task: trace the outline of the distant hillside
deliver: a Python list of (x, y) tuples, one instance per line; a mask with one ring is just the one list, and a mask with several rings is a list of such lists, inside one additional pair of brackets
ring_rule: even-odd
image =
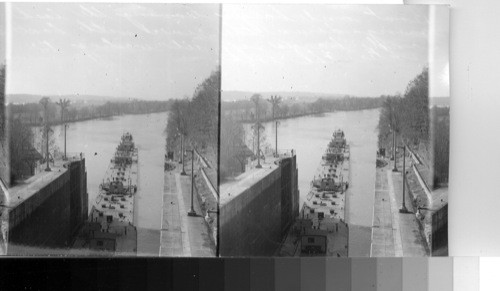
[[(85, 95), (59, 95), (55, 96), (48, 96), (53, 102), (57, 102), (60, 98), (69, 100), (75, 105), (79, 104), (92, 105), (102, 105), (109, 101), (114, 102), (125, 102), (132, 99), (128, 98), (124, 98), (109, 96)], [(26, 103), (38, 103), (41, 98), (46, 96), (44, 95), (20, 94), (8, 94), (6, 100), (7, 103), (21, 104)]]
[(324, 93), (302, 92), (257, 92), (235, 91), (221, 91), (221, 101), (232, 101), (249, 100), (252, 95), (257, 93), (262, 95), (263, 98), (267, 99), (272, 95), (276, 95), (280, 96), (285, 100), (291, 100), (305, 102), (313, 102), (320, 98), (327, 99), (335, 99), (342, 98), (348, 95), (342, 94), (328, 94)]

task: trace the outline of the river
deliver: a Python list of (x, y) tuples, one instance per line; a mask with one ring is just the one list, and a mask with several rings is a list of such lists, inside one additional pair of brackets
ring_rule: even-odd
[[(278, 129), (278, 149), (294, 149), (297, 154), (298, 175), (300, 196), (303, 202), (308, 192), (311, 181), (319, 164), (323, 153), (335, 129), (343, 129), (351, 149), (349, 188), (347, 195), (347, 209), (346, 218), (350, 225), (349, 256), (369, 256), (375, 182), (377, 139), (378, 109), (371, 110), (338, 112), (281, 120)], [(163, 162), (165, 143), (164, 129), (167, 121), (167, 113), (156, 113), (144, 115), (129, 115), (103, 119), (71, 123), (67, 130), (67, 153), (76, 153), (83, 152), (86, 158), (89, 200), (92, 203), (122, 134), (127, 131), (132, 133), (139, 151), (139, 172), (140, 194), (136, 199), (136, 214), (138, 230), (138, 255), (158, 255), (161, 223), (163, 183)], [(265, 123), (266, 143), (274, 149), (274, 124)], [(60, 149), (64, 149), (62, 126), (56, 126), (53, 134)]]
[[(347, 141), (351, 149), (349, 188), (347, 195), (347, 208), (346, 219), (350, 227), (349, 248), (349, 256), (353, 257), (364, 256), (369, 256), (370, 251), (376, 169), (376, 153), (377, 149), (379, 109), (357, 111), (345, 111), (281, 120), (278, 129), (278, 149), (294, 149), (297, 155), (298, 179), (301, 203), (305, 200), (310, 188), (310, 183), (315, 174), (327, 145), (330, 140), (335, 129), (342, 129), (345, 133)], [(275, 128), (273, 123), (264, 123), (266, 139), (265, 143), (274, 150), (275, 144)]]
[[(89, 209), (97, 195), (99, 186), (103, 179), (108, 166), (123, 133), (130, 132), (133, 136), (135, 143), (138, 148), (139, 164), (139, 194), (136, 198), (135, 219), (138, 230), (138, 255), (144, 255), (159, 256), (159, 251), (162, 205), (165, 144), (165, 136), (164, 131), (167, 120), (167, 113), (155, 113), (151, 114), (119, 116), (107, 119), (99, 119), (73, 123), (68, 124), (67, 133), (67, 153), (78, 153), (83, 152), (85, 156), (87, 172), (87, 185), (89, 197)], [(64, 134), (62, 126), (55, 126), (53, 136), (60, 150), (64, 152)]]

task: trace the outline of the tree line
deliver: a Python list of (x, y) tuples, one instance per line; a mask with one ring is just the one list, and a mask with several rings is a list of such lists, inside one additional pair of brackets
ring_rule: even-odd
[[(56, 124), (66, 122), (72, 122), (81, 121), (99, 118), (106, 118), (114, 116), (129, 114), (141, 114), (163, 112), (168, 111), (172, 103), (172, 100), (164, 101), (156, 101), (134, 100), (127, 102), (115, 102), (109, 101), (102, 105), (94, 105), (74, 106), (70, 103), (67, 103), (63, 115), (63, 111), (60, 102), (50, 102), (47, 107), (47, 117), (49, 123)], [(25, 124), (34, 126), (38, 126), (43, 123), (44, 113), (44, 107), (39, 103), (28, 103), (24, 104), (9, 104), (7, 108), (12, 119), (19, 119)], [(62, 101), (68, 101), (66, 98)]]
[(430, 118), (429, 114), (428, 69), (424, 68), (422, 72), (409, 82), (404, 95), (389, 96), (384, 98), (381, 112), (379, 120), (379, 145), (387, 145), (393, 131), (399, 136), (405, 144), (410, 144), (429, 143), (429, 130)]
[[(134, 100), (126, 102), (107, 102), (102, 105), (74, 105), (67, 99), (52, 100), (48, 97), (42, 97), (38, 103), (10, 104), (4, 107), (5, 101), (5, 65), (0, 67), (0, 115), (1, 113), (0, 124), (2, 148), (2, 154), (7, 162), (2, 165), (2, 178), (8, 186), (13, 186), (19, 181), (34, 174), (38, 161), (47, 162), (54, 158), (54, 152), (58, 151), (52, 133), (51, 127), (53, 125), (99, 118), (104, 118), (126, 114), (140, 114), (162, 112), (168, 111), (174, 101), (150, 101)], [(36, 145), (35, 143), (37, 133), (43, 138)]]
[(237, 120), (231, 115), (221, 116), (220, 139), (220, 161), (219, 174), (221, 182), (227, 179), (228, 177), (236, 175), (245, 171), (246, 162), (248, 157), (248, 149), (245, 142), (245, 134), (243, 126), (241, 122)]
[[(276, 155), (276, 144), (270, 145), (266, 142), (266, 138), (262, 122), (276, 121), (280, 119), (293, 118), (308, 115), (319, 114), (336, 111), (349, 111), (379, 108), (386, 96), (374, 97), (355, 97), (345, 96), (342, 98), (319, 98), (312, 102), (299, 102), (289, 99), (287, 100), (277, 95), (272, 95), (268, 98), (257, 93), (248, 100), (243, 100), (232, 102), (222, 102), (220, 134), (220, 175), (221, 181), (244, 172), (248, 158), (257, 159), (257, 164), (260, 164), (259, 158), (262, 156), (264, 148), (271, 148)], [(242, 123), (253, 123), (251, 130), (251, 140), (247, 141)], [(246, 145), (251, 144), (252, 150)], [(272, 138), (275, 142), (276, 137)]]
[[(276, 155), (276, 144), (270, 146), (267, 142), (262, 123), (282, 119), (291, 118), (315, 114), (319, 114), (336, 111), (348, 111), (372, 109), (381, 107), (383, 99), (387, 96), (375, 97), (354, 97), (346, 96), (342, 98), (330, 98), (332, 99), (319, 98), (313, 102), (297, 102), (293, 100), (286, 100), (280, 96), (276, 95), (272, 95), (268, 98), (256, 93), (248, 100), (242, 100), (234, 102), (223, 102), (222, 106), (220, 134), (221, 134), (220, 143), (220, 179), (224, 180), (244, 172), (248, 158), (257, 159), (257, 168), (260, 163), (259, 159), (262, 155), (265, 148), (270, 147)], [(242, 123), (253, 123), (251, 130), (251, 140), (247, 141)], [(251, 144), (252, 150), (246, 145)]]
[(428, 68), (424, 68), (414, 79), (410, 81), (403, 95), (386, 96), (383, 101), (382, 108), (380, 114), (378, 127), (379, 131), (378, 138), (379, 148), (393, 149), (393, 134), (395, 135), (397, 144), (401, 145), (401, 143), (409, 147), (414, 151), (418, 153), (428, 167), (434, 169), (432, 178), (435, 186), (441, 183), (447, 183), (448, 179), (449, 151), (449, 108), (429, 107), (429, 81)]
[[(336, 111), (352, 111), (357, 110), (372, 109), (381, 107), (383, 101), (386, 96), (376, 97), (356, 97), (346, 96), (342, 98), (319, 98), (313, 102), (298, 102), (291, 100), (285, 100), (278, 96), (270, 96), (270, 99), (278, 97), (280, 100), (278, 104), (270, 102), (263, 102), (259, 104), (260, 120), (263, 122), (275, 119), (284, 119)], [(232, 115), (234, 119), (244, 122), (254, 122), (256, 119), (256, 108), (254, 102), (250, 100), (241, 100), (233, 102), (222, 102), (222, 115)]]
[(172, 102), (166, 127), (167, 141), (167, 149), (170, 151), (176, 151), (180, 150), (180, 143), (183, 142), (184, 146), (193, 146), (198, 150), (205, 154), (205, 156), (213, 165), (217, 165), (218, 139), (219, 108), (220, 88), (220, 69), (218, 69), (197, 86), (192, 98), (177, 99)]
[[(35, 174), (35, 169), (38, 162), (45, 162), (54, 159), (54, 152), (58, 151), (51, 127), (57, 124), (61, 124), (98, 118), (102, 118), (125, 114), (138, 114), (158, 112), (169, 110), (171, 101), (139, 101), (135, 100), (130, 102), (108, 102), (100, 106), (88, 106), (80, 107), (72, 106), (71, 102), (67, 99), (60, 99), (55, 103), (48, 97), (42, 97), (39, 103), (31, 103), (20, 105), (14, 104), (10, 104), (6, 107), (9, 112), (9, 129), (7, 132), (9, 135), (8, 143), (9, 153), (9, 170), (10, 176), (6, 182), (8, 185), (15, 185), (18, 181)], [(36, 134), (40, 134), (41, 138), (38, 144), (35, 144)], [(67, 157), (65, 152), (63, 157)]]

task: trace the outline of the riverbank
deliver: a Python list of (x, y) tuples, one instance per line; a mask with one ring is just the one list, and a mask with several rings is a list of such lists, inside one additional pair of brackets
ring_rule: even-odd
[[(110, 160), (114, 155), (117, 146), (116, 141), (125, 132), (129, 132), (133, 135), (136, 146), (138, 148), (139, 164), (138, 178), (141, 192), (135, 197), (134, 208), (135, 220), (138, 232), (138, 255), (158, 256), (159, 250), (159, 240), (161, 225), (162, 202), (163, 192), (163, 171), (164, 167), (163, 158), (165, 154), (165, 143), (164, 128), (169, 113), (156, 113), (141, 115), (124, 115), (115, 117), (109, 120), (91, 120), (83, 122), (78, 122), (67, 128), (67, 148), (68, 154), (82, 152), (86, 159), (87, 177), (87, 189), (89, 196), (89, 202), (94, 201), (99, 190), (99, 185), (103, 182)], [(64, 126), (55, 126), (53, 135), (55, 144), (59, 149), (64, 149)]]
[[(368, 257), (370, 250), (370, 241), (373, 212), (377, 142), (378, 134), (377, 126), (380, 112), (377, 108), (372, 110), (352, 111), (340, 111), (332, 113), (327, 113), (321, 116), (306, 116), (298, 118), (282, 120), (278, 128), (278, 149), (292, 149), (296, 152), (298, 173), (298, 186), (300, 193), (300, 206), (306, 199), (310, 189), (310, 184), (321, 160), (322, 156), (334, 130), (341, 129), (345, 132), (345, 136), (350, 147), (350, 166), (349, 188), (346, 194), (346, 219), (349, 224), (350, 232), (349, 256), (356, 257)], [(264, 135), (268, 138), (271, 150), (274, 148), (274, 137), (275, 133), (273, 123), (265, 123)], [(249, 124), (244, 126), (247, 135), (246, 140), (251, 140), (251, 129)]]
[[(293, 115), (289, 116), (281, 117), (275, 117), (274, 119), (271, 117), (261, 118), (260, 122), (262, 123), (266, 122), (270, 122), (278, 120), (278, 121), (283, 120), (291, 119), (296, 118), (310, 116), (315, 116), (313, 115), (320, 116), (328, 112), (318, 112), (316, 113), (306, 113)], [(254, 123), (257, 121), (254, 119), (241, 119), (240, 122), (243, 123)]]
[[(137, 113), (132, 113), (120, 114), (105, 116), (97, 116), (85, 118), (69, 120), (62, 121), (60, 120), (55, 120), (50, 122), (51, 127), (52, 126), (59, 126), (64, 124), (68, 124), (88, 121), (99, 120), (110, 120), (114, 119), (112, 118), (129, 116), (144, 115), (161, 113), (165, 113), (170, 111), (168, 110), (164, 110), (155, 112)], [(26, 121), (26, 119), (24, 118), (20, 118), (23, 123), (24, 124), (31, 127), (38, 127), (43, 126), (43, 123), (34, 123), (30, 121)]]
[[(278, 116), (274, 118), (270, 117), (265, 117), (260, 119), (260, 122), (263, 123), (268, 122), (285, 120), (298, 118), (303, 117), (312, 116), (316, 116), (320, 117), (326, 115), (324, 114), (343, 112), (361, 111), (378, 109), (381, 107), (375, 107), (373, 108), (365, 108), (361, 109), (343, 110), (327, 111), (319, 112), (313, 112), (297, 114), (285, 116)], [(239, 121), (242, 123), (254, 123), (257, 121), (254, 119), (240, 119)]]

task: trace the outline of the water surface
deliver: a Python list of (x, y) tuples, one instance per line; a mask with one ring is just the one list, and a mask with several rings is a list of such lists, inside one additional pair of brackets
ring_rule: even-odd
[[(164, 131), (167, 120), (167, 113), (154, 113), (155, 114), (117, 116), (109, 119), (92, 120), (68, 124), (67, 131), (67, 153), (84, 153), (86, 159), (87, 177), (87, 184), (89, 196), (89, 210), (96, 196), (109, 164), (119, 142), (122, 134), (128, 131), (132, 134), (138, 150), (139, 160), (139, 182), (140, 192), (136, 198), (135, 219), (138, 230), (138, 254), (149, 255), (159, 255), (159, 233), (161, 226), (164, 160), (165, 148), (165, 136)], [(62, 126), (56, 126), (53, 135), (60, 150), (64, 151), (64, 133)]]
[[(345, 133), (347, 141), (351, 148), (349, 187), (347, 194), (347, 208), (346, 219), (352, 228), (350, 234), (350, 256), (365, 256), (369, 255), (373, 209), (374, 190), (375, 186), (377, 139), (377, 127), (379, 116), (379, 109), (335, 112), (312, 116), (308, 116), (280, 121), (278, 128), (278, 149), (294, 149), (297, 154), (298, 179), (301, 203), (305, 200), (310, 188), (310, 183), (315, 174), (327, 145), (335, 129), (342, 129)], [(271, 123), (265, 123), (266, 144), (274, 150), (275, 144), (275, 126)]]

